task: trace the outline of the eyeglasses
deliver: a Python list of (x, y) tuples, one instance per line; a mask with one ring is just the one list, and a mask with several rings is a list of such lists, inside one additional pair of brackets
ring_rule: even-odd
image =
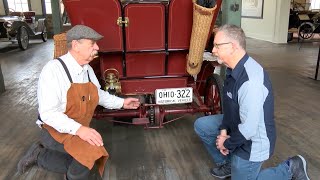
[(220, 46), (232, 43), (233, 42), (228, 42), (224, 43), (215, 43), (213, 44), (216, 49), (219, 49)]

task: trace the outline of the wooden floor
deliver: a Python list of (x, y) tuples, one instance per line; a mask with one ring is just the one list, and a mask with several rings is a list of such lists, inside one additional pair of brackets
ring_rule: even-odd
[[(279, 45), (257, 40), (248, 39), (248, 52), (266, 68), (272, 79), (275, 96), (275, 113), (278, 137), (274, 156), (265, 163), (265, 167), (273, 166), (290, 156), (298, 154), (305, 156), (308, 162), (309, 174), (312, 180), (320, 179), (320, 98), (320, 82), (310, 79), (314, 74), (319, 43), (304, 43), (300, 51), (296, 43)], [(105, 141), (105, 145), (110, 155), (105, 172), (104, 179), (117, 180), (208, 180), (215, 179), (208, 173), (209, 169), (213, 164), (202, 144), (193, 131), (193, 123), (196, 118), (197, 114), (172, 123), (159, 130), (144, 130), (140, 127), (126, 126), (115, 126), (104, 121), (95, 121), (94, 125), (102, 134)], [(39, 129), (35, 124), (37, 113), (37, 101), (36, 94), (37, 80), (40, 72), (45, 63), (53, 57), (53, 42), (49, 40), (46, 44), (39, 41), (33, 41), (28, 50), (22, 51), (11, 45), (0, 45), (0, 60), (7, 91), (0, 95), (0, 180), (18, 179), (23, 180), (54, 180), (64, 178), (61, 174), (54, 173), (35, 167), (25, 174), (20, 176), (16, 172), (16, 166), (19, 159), (33, 141), (38, 140)]]

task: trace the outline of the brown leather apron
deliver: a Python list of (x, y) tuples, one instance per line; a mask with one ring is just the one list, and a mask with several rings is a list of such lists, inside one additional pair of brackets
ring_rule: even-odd
[[(76, 121), (84, 126), (89, 127), (95, 109), (98, 104), (99, 99), (97, 87), (92, 83), (88, 74), (89, 83), (73, 83), (69, 72), (66, 66), (62, 60), (58, 59), (63, 66), (67, 74), (70, 81), (71, 85), (67, 92), (67, 101), (66, 110), (65, 114), (70, 118)], [(78, 136), (65, 133), (60, 133), (50, 126), (44, 124), (43, 128), (46, 128), (53, 138), (60, 143), (64, 144), (64, 149), (75, 159), (83, 165), (91, 169), (96, 164), (99, 170), (101, 177), (105, 169), (104, 168), (105, 164), (109, 156), (106, 150), (103, 146), (94, 146), (83, 140)]]

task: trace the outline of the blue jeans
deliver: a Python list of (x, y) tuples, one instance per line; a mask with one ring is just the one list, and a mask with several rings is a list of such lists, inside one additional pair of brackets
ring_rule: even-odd
[(289, 172), (289, 167), (286, 161), (282, 162), (276, 167), (268, 168), (261, 171), (261, 167), (264, 162), (254, 162), (243, 159), (235, 155), (230, 154), (227, 156), (222, 155), (216, 147), (215, 143), (216, 141), (216, 137), (220, 134), (219, 127), (223, 119), (223, 115), (219, 114), (220, 115), (205, 116), (200, 118), (195, 121), (194, 127), (195, 131), (201, 139), (205, 146), (208, 152), (217, 166), (220, 166), (231, 162), (231, 170), (232, 180), (256, 180), (254, 179), (263, 180), (286, 180), (291, 179), (292, 175), (290, 171)]
[(220, 166), (230, 162), (231, 160), (230, 155), (226, 156), (222, 155), (218, 149), (216, 147), (216, 139), (219, 134), (220, 134), (219, 127), (221, 123), (223, 118), (223, 114), (218, 114), (220, 115), (205, 116), (198, 119), (195, 121), (194, 126), (195, 131), (201, 139), (205, 146), (208, 152), (218, 167), (219, 166)]
[(263, 162), (254, 162), (246, 160), (243, 159), (235, 155), (232, 156), (231, 166), (231, 170), (232, 180), (289, 180), (293, 177), (292, 176), (291, 172), (289, 171), (289, 167), (286, 161), (284, 161), (277, 166), (276, 167), (272, 167), (261, 170), (261, 165), (262, 167)]

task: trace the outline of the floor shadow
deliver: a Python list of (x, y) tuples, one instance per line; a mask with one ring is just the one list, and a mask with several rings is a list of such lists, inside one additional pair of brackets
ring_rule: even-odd
[(0, 49), (0, 53), (6, 53), (17, 49), (20, 47), (14, 46), (7, 46), (5, 47)]
[[(16, 42), (13, 43), (9, 42), (0, 42), (0, 54), (3, 53), (7, 53), (12, 51), (15, 50), (24, 51), (19, 48), (19, 44)], [(36, 45), (44, 43), (43, 41), (38, 39), (32, 39), (34, 38), (30, 39), (29, 44), (27, 50), (34, 47)]]

